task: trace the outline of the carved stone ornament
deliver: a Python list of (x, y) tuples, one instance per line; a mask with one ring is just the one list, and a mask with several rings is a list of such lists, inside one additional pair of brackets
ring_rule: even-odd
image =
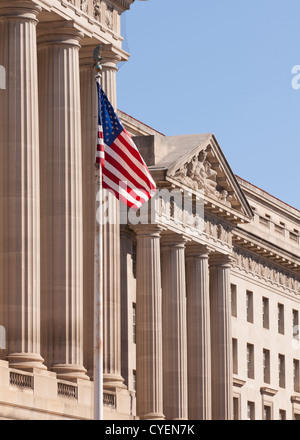
[(83, 12), (86, 13), (88, 12), (88, 0), (80, 0), (80, 7)]
[(113, 8), (107, 7), (105, 14), (105, 24), (108, 28), (112, 30), (113, 28)]
[(220, 201), (224, 204), (230, 207), (232, 198), (225, 189), (218, 187), (217, 180), (217, 173), (207, 159), (207, 150), (202, 150), (198, 155), (193, 157), (192, 161), (186, 163), (174, 173), (173, 177), (185, 185), (194, 189), (195, 190), (203, 190), (205, 194), (210, 196)]
[(101, 1), (99, 0), (93, 0), (93, 14), (95, 19), (99, 21), (101, 21)]
[(237, 249), (233, 251), (237, 267), (247, 272), (262, 278), (272, 283), (282, 286), (287, 289), (291, 290), (298, 295), (300, 295), (300, 281), (295, 275), (288, 272), (270, 263), (266, 263), (265, 261), (251, 255), (246, 252)]

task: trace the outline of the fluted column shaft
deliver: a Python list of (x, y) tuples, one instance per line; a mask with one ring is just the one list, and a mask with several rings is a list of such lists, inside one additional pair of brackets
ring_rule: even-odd
[(27, 370), (34, 368), (45, 368), (40, 353), (40, 229), (39, 156), (38, 105), (36, 34), (37, 15), (42, 9), (30, 1), (0, 1), (0, 64), (6, 68), (6, 90), (0, 91), (0, 223), (1, 238), (0, 243), (0, 308), (2, 316), (0, 322), (6, 329), (8, 359), (11, 367)]
[(47, 362), (60, 377), (69, 380), (80, 378), (87, 378), (83, 364), (83, 285), (82, 186), (81, 128), (80, 105), (79, 58), (79, 42), (82, 36), (70, 23), (57, 22), (39, 28), (38, 46), (39, 64), (40, 115), (41, 175), (41, 238), (42, 262), (43, 334), (44, 347), (47, 355)]
[[(116, 387), (123, 387), (124, 380), (121, 375), (121, 308), (120, 285), (120, 215), (119, 200), (110, 192), (103, 190), (104, 212), (108, 214), (108, 218), (104, 219), (103, 232), (103, 374), (104, 387), (108, 389), (113, 389)], [(116, 65), (119, 61), (119, 57), (113, 54), (109, 45), (103, 47), (102, 59), (101, 64), (103, 68), (101, 81), (102, 87), (115, 110), (116, 110), (116, 75), (117, 69)]]
[(136, 277), (137, 281), (136, 294), (136, 358), (137, 380), (137, 415), (142, 419), (164, 419), (163, 410), (162, 355), (162, 308), (161, 285), (160, 242), (160, 229), (154, 226), (148, 226), (144, 225), (140, 228), (135, 228), (137, 235), (137, 260)]
[(97, 94), (95, 76), (96, 73), (93, 67), (93, 53), (95, 45), (91, 46), (83, 46), (80, 50), (80, 77), (81, 111), (82, 143), (82, 180), (83, 202), (83, 305), (84, 327), (84, 364), (90, 377), (93, 377), (93, 359), (94, 347), (92, 335), (93, 335), (94, 297), (94, 244), (95, 238), (96, 202), (95, 169), (96, 140), (97, 126)]
[(230, 284), (230, 261), (227, 256), (217, 255), (210, 258), (210, 291), (211, 313), (211, 334), (212, 388), (212, 418), (215, 420), (232, 420), (232, 415), (233, 396), (232, 393), (232, 345), (231, 322), (231, 307)]
[(162, 245), (162, 293), (163, 297), (162, 301), (163, 317), (163, 379), (164, 401), (164, 413), (167, 420), (180, 420), (188, 418), (187, 385), (187, 338), (186, 315), (186, 289), (185, 266), (185, 244), (186, 240), (175, 234), (163, 238)]
[(189, 419), (194, 420), (211, 420), (211, 357), (210, 334), (210, 312), (209, 289), (209, 273), (208, 260), (209, 252), (206, 248), (199, 245), (188, 246), (186, 262), (187, 280), (187, 318), (188, 374), (188, 397)]

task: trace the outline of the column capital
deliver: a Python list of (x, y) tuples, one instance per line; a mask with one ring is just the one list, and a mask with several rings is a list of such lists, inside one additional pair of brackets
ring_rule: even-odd
[(210, 254), (213, 250), (213, 248), (209, 247), (209, 246), (194, 242), (192, 242), (187, 244), (186, 251), (186, 257), (189, 258), (204, 258), (208, 259)]
[(80, 67), (83, 67), (90, 68), (92, 72), (94, 69), (94, 60), (93, 55), (96, 44), (91, 44), (87, 45), (82, 45), (80, 49), (79, 56)]
[(162, 250), (166, 250), (172, 248), (185, 248), (187, 243), (189, 240), (189, 238), (182, 234), (172, 233), (167, 233), (163, 235), (162, 236), (161, 240)]
[(111, 44), (105, 44), (103, 45), (102, 46), (102, 53), (101, 55), (103, 59), (102, 58), (101, 64), (104, 69), (106, 68), (109, 69), (118, 71), (117, 70), (117, 64), (121, 61), (122, 57), (118, 50)]
[(51, 44), (73, 46), (79, 49), (80, 47), (80, 42), (84, 35), (83, 33), (74, 27), (74, 21), (56, 21), (51, 23), (50, 29), (48, 23), (40, 23), (37, 30), (37, 41), (39, 46)]
[(42, 11), (42, 7), (30, 1), (15, 0), (13, 3), (11, 0), (0, 0), (0, 19), (7, 18), (14, 19), (29, 20), (33, 21), (37, 23), (37, 15)]
[(209, 262), (210, 267), (215, 266), (226, 268), (231, 268), (234, 260), (233, 256), (229, 254), (224, 254), (214, 253), (210, 255)]
[(161, 233), (161, 232), (165, 230), (165, 228), (159, 225), (155, 224), (138, 224), (140, 225), (130, 226), (130, 227), (136, 234), (137, 238), (143, 237), (147, 237), (151, 236), (156, 237), (160, 237)]

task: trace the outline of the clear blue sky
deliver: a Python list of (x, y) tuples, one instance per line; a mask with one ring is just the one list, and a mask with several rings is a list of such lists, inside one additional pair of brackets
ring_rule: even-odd
[(135, 2), (125, 14), (122, 20), (125, 49), (132, 55), (127, 63), (121, 63), (117, 76), (118, 108), (167, 135), (203, 133), (213, 132), (217, 139), (234, 173), (300, 210), (300, 90), (292, 88), (292, 67), (300, 64), (300, 0), (149, 0)]

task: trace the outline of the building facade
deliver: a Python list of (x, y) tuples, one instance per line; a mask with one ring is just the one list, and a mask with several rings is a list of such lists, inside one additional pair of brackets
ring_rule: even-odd
[[(299, 419), (300, 415), (300, 357), (299, 320), (300, 304), (299, 211), (234, 175), (214, 135), (165, 136), (121, 111), (119, 117), (135, 141), (157, 184), (157, 196), (137, 213), (126, 210), (112, 194), (104, 193), (103, 229), (103, 357), (104, 419), (111, 420)], [(116, 76), (118, 62), (128, 60), (129, 56), (122, 48), (120, 17), (134, 0), (0, 0), (0, 64), (6, 70), (0, 93), (0, 281), (0, 419), (93, 419), (94, 252), (96, 201), (94, 162), (97, 116), (93, 52), (98, 43), (103, 46), (102, 85), (113, 106), (117, 107)]]

